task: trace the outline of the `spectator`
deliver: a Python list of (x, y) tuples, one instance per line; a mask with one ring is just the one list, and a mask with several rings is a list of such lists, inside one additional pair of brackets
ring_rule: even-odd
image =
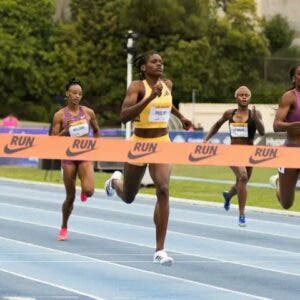
[(10, 114), (2, 120), (2, 124), (0, 124), (4, 127), (8, 127), (13, 128), (18, 127), (19, 120), (18, 122), (18, 119), (12, 114)]

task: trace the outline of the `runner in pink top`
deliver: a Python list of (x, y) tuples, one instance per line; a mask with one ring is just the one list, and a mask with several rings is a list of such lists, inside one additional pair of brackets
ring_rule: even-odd
[[(66, 84), (66, 90), (67, 106), (55, 113), (53, 120), (52, 135), (84, 137), (88, 136), (90, 130), (95, 138), (100, 136), (99, 128), (94, 111), (86, 106), (81, 106), (80, 102), (82, 98), (82, 89), (80, 81), (72, 79)], [(58, 236), (58, 240), (67, 240), (67, 227), (69, 218), (73, 209), (73, 205), (75, 200), (76, 188), (76, 179), (78, 174), (81, 184), (81, 201), (86, 201), (88, 197), (92, 196), (94, 192), (94, 173), (93, 162), (87, 161), (63, 160), (62, 163), (63, 173), (63, 177), (66, 193), (66, 198), (62, 207), (62, 222), (61, 229)]]
[[(290, 75), (293, 85), (291, 89), (284, 93), (279, 103), (279, 106), (274, 120), (273, 127), (275, 132), (287, 132), (287, 138), (285, 145), (289, 147), (300, 147), (300, 65), (298, 65), (290, 70)], [(300, 169), (291, 169), (282, 167), (278, 169), (279, 177), (277, 180), (273, 175), (275, 182), (270, 181), (277, 186), (277, 197), (283, 208), (288, 209), (294, 204), (295, 190), (300, 170)]]

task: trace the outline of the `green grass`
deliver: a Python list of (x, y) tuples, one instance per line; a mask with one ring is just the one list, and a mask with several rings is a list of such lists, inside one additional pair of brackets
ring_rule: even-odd
[[(223, 184), (200, 182), (177, 180), (171, 180), (170, 187), (170, 193), (171, 197), (218, 202), (224, 202), (220, 193), (224, 190), (228, 190), (230, 186), (227, 184)], [(15, 179), (21, 179), (62, 184), (61, 171), (53, 171), (46, 173), (46, 171), (38, 168), (26, 167), (0, 166), (0, 177), (5, 177)], [(235, 180), (232, 171), (227, 167), (207, 167), (174, 165), (172, 175), (211, 179), (228, 180)], [(267, 188), (259, 188), (248, 186), (248, 196), (247, 205), (268, 208), (281, 209), (275, 195), (275, 190)], [(262, 168), (255, 168), (250, 182), (268, 183), (269, 177), (277, 172), (276, 169)], [(95, 182), (96, 188), (102, 188), (105, 181), (111, 174), (102, 172), (95, 172)], [(296, 211), (300, 211), (300, 204), (297, 200), (299, 197), (299, 192), (297, 191), (294, 205), (291, 210)], [(141, 188), (140, 192), (148, 194), (156, 194), (153, 187)], [(232, 200), (233, 203), (237, 203), (236, 196)]]
[[(212, 179), (225, 180), (234, 180), (232, 171), (229, 167), (199, 166), (174, 165), (172, 175), (192, 177), (196, 177)], [(269, 168), (254, 168), (251, 179), (252, 182), (257, 182), (264, 183), (268, 182), (270, 176), (276, 174), (277, 170)]]
[[(188, 181), (176, 181), (172, 180), (170, 190), (172, 196), (181, 198), (196, 199), (218, 202), (223, 202), (222, 191), (230, 189), (230, 185), (226, 184), (222, 184)], [(216, 167), (182, 166), (176, 165), (173, 169), (172, 175), (194, 177), (210, 179), (227, 180), (233, 181), (235, 178), (230, 168), (226, 167)], [(248, 194), (247, 205), (267, 208), (280, 209), (282, 208), (279, 204), (275, 195), (275, 190), (268, 188), (261, 188), (248, 186)], [(270, 176), (276, 174), (277, 170), (268, 168), (254, 168), (250, 182), (268, 183)], [(294, 211), (300, 211), (300, 203), (295, 202), (293, 208)], [(231, 202), (237, 204), (237, 199), (235, 196)]]

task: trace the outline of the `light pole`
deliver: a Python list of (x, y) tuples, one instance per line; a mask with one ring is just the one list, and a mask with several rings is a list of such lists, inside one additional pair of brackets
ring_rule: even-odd
[(196, 96), (198, 92), (198, 90), (196, 89), (192, 89), (192, 102), (193, 104), (196, 103)]
[(198, 94), (198, 90), (196, 89), (192, 89), (192, 121), (194, 125), (195, 121), (195, 111), (196, 95)]
[[(127, 40), (126, 48), (127, 56), (127, 89), (132, 81), (132, 73), (133, 57), (134, 52), (135, 54), (134, 41), (138, 38), (138, 34), (134, 32), (131, 30), (129, 30), (126, 36)], [(126, 123), (125, 128), (125, 136), (127, 140), (131, 135), (131, 123), (130, 121)]]

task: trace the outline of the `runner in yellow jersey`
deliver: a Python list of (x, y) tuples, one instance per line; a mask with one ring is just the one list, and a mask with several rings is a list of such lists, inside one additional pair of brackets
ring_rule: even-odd
[[(162, 58), (157, 52), (152, 51), (139, 56), (136, 62), (141, 75), (141, 80), (133, 81), (128, 88), (127, 93), (123, 102), (121, 113), (121, 120), (124, 124), (129, 121), (133, 121), (134, 129), (134, 133), (131, 139), (135, 141), (145, 141), (149, 142), (164, 141), (170, 141), (168, 133), (168, 124), (171, 112), (180, 119), (184, 129), (189, 129), (192, 123), (181, 114), (172, 104), (172, 82), (169, 80), (163, 80), (162, 77), (164, 69)], [(168, 223), (169, 213), (169, 183), (172, 166), (169, 164), (159, 163), (161, 164), (149, 164), (149, 172), (156, 189), (157, 200), (154, 212), (154, 222), (156, 226), (156, 249), (153, 260), (154, 262), (169, 266), (172, 264), (173, 260), (165, 251), (164, 246)], [(126, 203), (132, 203), (138, 191), (147, 166), (147, 164), (124, 163), (124, 176), (122, 181), (122, 174), (118, 171), (114, 172), (110, 179), (105, 182), (105, 189), (108, 196), (112, 196), (116, 192), (119, 197)]]

